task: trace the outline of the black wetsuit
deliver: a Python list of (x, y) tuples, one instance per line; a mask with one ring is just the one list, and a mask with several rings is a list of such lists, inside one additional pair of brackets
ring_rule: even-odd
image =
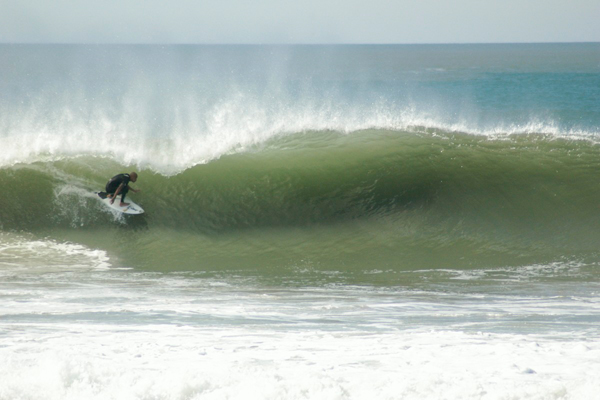
[(130, 174), (119, 174), (111, 178), (106, 185), (105, 189), (107, 194), (114, 194), (117, 190), (121, 184), (125, 184), (119, 193), (122, 194), (121, 202), (125, 202), (125, 197), (129, 190), (128, 184), (130, 181)]

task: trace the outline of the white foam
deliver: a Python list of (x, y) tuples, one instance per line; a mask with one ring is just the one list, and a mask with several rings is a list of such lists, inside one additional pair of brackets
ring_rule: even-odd
[[(342, 285), (322, 288), (258, 288), (232, 278), (225, 282), (192, 274), (158, 274), (129, 271), (81, 269), (75, 274), (15, 275), (10, 283), (0, 285), (0, 316), (0, 399), (226, 399), (354, 399), (379, 398), (424, 399), (565, 399), (594, 398), (600, 381), (600, 343), (597, 330), (581, 328), (594, 323), (597, 312), (583, 288), (582, 300), (554, 298), (525, 299), (518, 294), (511, 299), (492, 294), (476, 296), (444, 291), (439, 293)], [(531, 334), (525, 334), (529, 317), (540, 323), (540, 316), (548, 319)], [(581, 317), (579, 326), (569, 325), (576, 314)], [(509, 326), (514, 332), (501, 333)], [(504, 327), (494, 332), (496, 324)]]
[(149, 326), (141, 332), (138, 328), (66, 325), (60, 331), (38, 336), (34, 343), (23, 338), (0, 349), (0, 398), (89, 399), (145, 399), (149, 398), (188, 399), (363, 399), (367, 398), (444, 399), (580, 399), (595, 398), (600, 380), (600, 348), (597, 342), (577, 341), (546, 341), (533, 337), (513, 335), (471, 335), (458, 332), (403, 332), (383, 334), (366, 334), (358, 332), (277, 332), (248, 329), (208, 329), (179, 326)]
[(541, 133), (556, 137), (596, 140), (597, 132), (588, 132), (572, 129), (565, 131), (553, 122), (534, 118), (524, 123), (496, 122), (483, 126), (473, 117), (461, 119), (428, 109), (420, 109), (413, 104), (398, 105), (381, 100), (366, 104), (336, 103), (332, 100), (308, 98), (293, 99), (251, 94), (234, 90), (213, 104), (197, 105), (197, 99), (183, 97), (174, 104), (164, 104), (163, 117), (169, 123), (157, 124), (156, 118), (138, 102), (143, 93), (142, 89), (132, 89), (132, 93), (123, 99), (118, 117), (101, 110), (74, 110), (66, 106), (51, 112), (34, 108), (28, 111), (16, 122), (10, 119), (0, 124), (0, 166), (37, 161), (48, 161), (84, 155), (107, 157), (125, 165), (135, 165), (139, 168), (148, 168), (166, 175), (172, 175), (195, 165), (208, 162), (230, 152), (239, 151), (281, 135), (306, 131), (336, 131), (349, 133), (366, 129), (417, 130), (427, 128), (499, 138), (505, 138), (515, 134)]
[(79, 244), (67, 242), (60, 242), (50, 239), (39, 239), (29, 235), (0, 232), (0, 264), (3, 274), (14, 273), (18, 270), (25, 271), (38, 271), (64, 269), (106, 269), (111, 265), (107, 253), (101, 250), (89, 248)]

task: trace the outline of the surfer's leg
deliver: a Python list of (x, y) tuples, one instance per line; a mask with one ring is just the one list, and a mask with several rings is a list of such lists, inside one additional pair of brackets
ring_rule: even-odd
[(113, 197), (115, 192), (118, 187), (119, 186), (115, 187), (112, 183), (112, 180), (108, 182), (105, 187), (105, 192), (107, 193), (107, 197), (110, 198), (112, 198)]
[(124, 186), (121, 191), (120, 194), (122, 194), (121, 199), (121, 204), (128, 204), (124, 202), (126, 201), (125, 200), (126, 194), (127, 194), (129, 190), (128, 186)]

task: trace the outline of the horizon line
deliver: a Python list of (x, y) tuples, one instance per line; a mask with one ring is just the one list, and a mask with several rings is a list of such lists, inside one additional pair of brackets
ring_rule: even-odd
[(164, 46), (400, 46), (404, 45), (408, 46), (431, 45), (524, 45), (565, 44), (600, 44), (600, 41), (542, 41), (520, 42), (439, 42), (406, 43), (396, 42), (374, 42), (364, 43), (342, 42), (336, 43), (332, 42), (318, 43), (286, 43), (282, 42), (266, 43), (221, 42), (217, 43), (197, 42), (98, 42), (73, 42), (69, 41), (61, 42), (47, 42), (25, 41), (10, 42), (0, 41), (0, 45), (97, 45), (101, 46), (114, 45), (122, 45), (127, 46), (131, 45)]

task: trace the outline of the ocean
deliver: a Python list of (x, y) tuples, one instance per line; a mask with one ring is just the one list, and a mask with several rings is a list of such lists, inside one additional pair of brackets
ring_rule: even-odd
[[(600, 43), (570, 44), (205, 46), (201, 45), (0, 45), (0, 399), (549, 399), (599, 399), (600, 383)], [(138, 217), (114, 213), (94, 196), (114, 174), (133, 171), (140, 175), (128, 197), (147, 211)]]

